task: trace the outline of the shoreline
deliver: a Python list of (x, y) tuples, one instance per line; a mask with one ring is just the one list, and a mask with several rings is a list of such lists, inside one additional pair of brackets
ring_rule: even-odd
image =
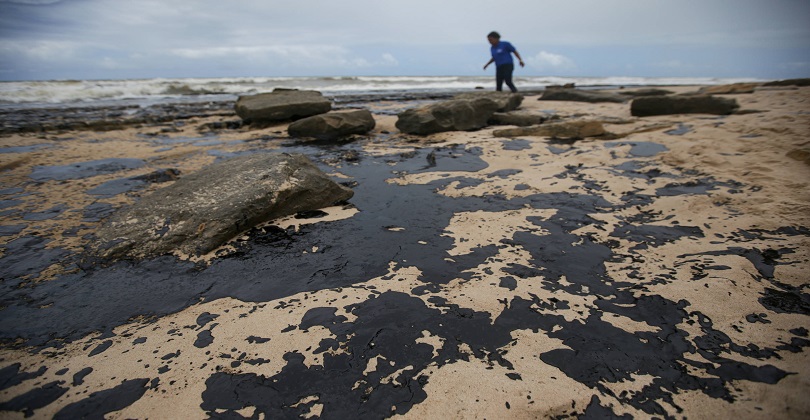
[[(4, 123), (0, 129), (0, 134), (50, 132), (63, 130), (116, 130), (128, 125), (157, 123), (194, 118), (219, 117), (237, 117), (233, 110), (237, 97), (229, 95), (217, 96), (204, 95), (181, 98), (165, 98), (156, 103), (139, 99), (102, 101), (97, 103), (28, 104), (10, 105), (6, 108), (0, 107), (0, 120)], [(443, 89), (439, 90), (419, 91), (402, 90), (396, 91), (336, 94), (323, 95), (332, 101), (336, 109), (342, 109), (365, 106), (380, 102), (406, 102), (446, 100), (463, 93), (489, 91), (493, 89), (472, 89), (456, 90)], [(594, 85), (596, 86), (576, 86), (582, 90), (629, 91), (650, 88), (670, 88), (677, 92), (681, 93), (712, 85), (647, 85), (626, 87)], [(545, 89), (525, 89), (518, 93), (528, 96), (540, 96)]]
[[(384, 417), (398, 413), (413, 417), (541, 417), (590, 414), (746, 417), (758, 415), (800, 418), (810, 413), (805, 395), (810, 388), (810, 295), (805, 274), (810, 260), (810, 165), (787, 155), (807, 148), (810, 135), (810, 87), (723, 96), (738, 100), (744, 113), (721, 116), (699, 114), (633, 118), (628, 104), (543, 101), (526, 91), (522, 111), (553, 114), (564, 120), (599, 119), (611, 133), (635, 133), (616, 140), (585, 139), (562, 144), (539, 136), (495, 137), (495, 127), (419, 137), (399, 133), (394, 124), (400, 110), (447, 97), (363, 95), (334, 105), (370, 107), (378, 124), (370, 134), (331, 144), (300, 142), (285, 135), (286, 122), (259, 129), (227, 124), (236, 115), (224, 108), (188, 110), (169, 104), (142, 121), (108, 130), (55, 130), (38, 133), (0, 133), (9, 152), (0, 153), (4, 259), (13, 263), (5, 270), (0, 368), (13, 384), (0, 392), (5, 414), (22, 416), (25, 407), (39, 416), (74, 413), (95, 403), (94, 395), (113, 395), (120, 402), (113, 414), (124, 417), (164, 417), (170, 408), (187, 417), (233, 414), (355, 416), (362, 412)], [(124, 184), (120, 181), (173, 168), (182, 176), (228, 156), (271, 151), (303, 152), (335, 179), (356, 183), (351, 208), (329, 208), (325, 219), (288, 219), (272, 222), (283, 234), (249, 233), (239, 240), (241, 248), (201, 266), (172, 256), (102, 268), (84, 267), (76, 260), (105, 216), (165, 183)], [(140, 166), (59, 179), (53, 171), (101, 159), (143, 161)], [(700, 86), (678, 86), (679, 94)]]

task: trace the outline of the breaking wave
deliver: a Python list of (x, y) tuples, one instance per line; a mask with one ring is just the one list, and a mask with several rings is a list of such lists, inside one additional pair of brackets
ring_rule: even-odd
[[(494, 83), (492, 76), (361, 76), (335, 77), (271, 77), (154, 79), (110, 80), (75, 80), (0, 82), (0, 104), (7, 106), (40, 104), (47, 105), (127, 101), (154, 102), (170, 100), (230, 100), (242, 95), (269, 92), (277, 88), (316, 90), (330, 96), (370, 93), (412, 91), (424, 92), (461, 91), (492, 87)], [(612, 77), (597, 78), (528, 76), (515, 78), (516, 84), (523, 90), (538, 90), (550, 85), (573, 83), (580, 86), (710, 85), (744, 81), (739, 79)]]

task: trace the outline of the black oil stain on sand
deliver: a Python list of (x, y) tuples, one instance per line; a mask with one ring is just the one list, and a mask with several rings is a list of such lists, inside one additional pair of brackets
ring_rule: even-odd
[[(659, 296), (636, 296), (634, 278), (610, 278), (604, 264), (614, 257), (610, 245), (574, 232), (588, 224), (603, 225), (589, 215), (652, 203), (655, 197), (635, 196), (617, 206), (603, 200), (593, 187), (570, 193), (540, 194), (509, 200), (499, 196), (450, 198), (434, 193), (455, 181), (472, 185), (479, 181), (453, 175), (425, 185), (393, 186), (385, 182), (395, 172), (483, 170), (486, 166), (474, 149), (449, 148), (383, 157), (363, 157), (358, 164), (345, 164), (341, 171), (355, 179), (353, 204), (361, 211), (348, 220), (306, 226), (296, 232), (278, 228), (254, 232), (237, 253), (204, 269), (166, 257), (137, 263), (119, 263), (103, 269), (66, 276), (26, 291), (28, 297), (22, 304), (19, 295), (4, 298), (3, 338), (23, 337), (32, 345), (44, 345), (54, 336), (72, 331), (65, 339), (76, 339), (93, 330), (109, 331), (136, 315), (173, 313), (200, 301), (229, 296), (246, 301), (269, 301), (302, 292), (347, 286), (386, 274), (391, 260), (399, 267), (417, 266), (422, 272), (420, 294), (435, 292), (452, 279), (475, 280), (464, 271), (480, 265), (509, 246), (527, 249), (533, 256), (528, 266), (510, 266), (509, 277), (538, 289), (598, 297), (596, 307), (579, 310), (588, 323), (568, 322), (560, 315), (539, 313), (536, 308), (572, 308), (568, 301), (512, 298), (498, 317), (447, 303), (437, 296), (426, 297), (436, 308), (427, 307), (421, 299), (402, 293), (386, 292), (345, 309), (358, 317), (353, 323), (335, 314), (334, 308), (316, 308), (302, 320), (302, 327), (322, 325), (334, 334), (315, 350), (324, 354), (324, 366), (305, 367), (302, 355), (293, 351), (285, 356), (286, 366), (274, 377), (219, 372), (208, 379), (202, 406), (213, 417), (226, 417), (249, 405), (268, 415), (290, 416), (305, 413), (316, 404), (324, 404), (322, 418), (368, 417), (381, 418), (406, 411), (427, 397), (423, 387), (431, 379), (422, 373), (429, 364), (442, 365), (474, 357), (515, 376), (514, 368), (504, 355), (514, 329), (530, 330), (560, 339), (569, 347), (538, 355), (544, 362), (559, 367), (568, 377), (652, 415), (670, 415), (661, 403), (676, 407), (672, 395), (685, 390), (700, 391), (711, 397), (734, 401), (729, 382), (738, 379), (775, 384), (788, 373), (766, 364), (747, 364), (725, 357), (730, 352), (760, 360), (779, 356), (775, 350), (734, 342), (701, 314), (687, 311), (688, 301), (673, 302)], [(509, 241), (480, 248), (465, 256), (446, 258), (453, 241), (441, 233), (456, 212), (483, 210), (496, 212), (527, 207), (557, 210), (549, 220), (532, 219), (539, 229), (517, 233)], [(688, 236), (701, 236), (701, 228), (645, 229), (643, 224), (613, 232), (613, 236), (652, 248)], [(607, 384), (626, 380), (640, 371), (658, 379), (638, 392), (613, 395)], [(657, 332), (626, 332), (603, 320), (611, 313), (659, 327)], [(121, 393), (128, 400), (140, 398), (146, 379), (127, 382)], [(436, 356), (431, 346), (417, 342), (424, 329), (446, 341)], [(301, 147), (308, 154), (324, 161), (340, 155), (339, 151)], [(698, 325), (703, 335), (690, 339), (676, 327), (683, 322)], [(377, 356), (394, 363), (378, 363), (378, 371), (363, 375), (369, 359)], [(695, 363), (684, 355), (698, 351), (710, 364)], [(593, 414), (606, 408), (591, 403), (582, 414)], [(694, 376), (682, 368), (685, 364), (701, 371)], [(74, 414), (85, 405), (72, 405), (65, 412)], [(462, 342), (472, 349), (472, 356), (459, 349)], [(79, 309), (93, 301), (93, 313)], [(214, 338), (204, 334), (200, 346)], [(719, 184), (705, 179), (707, 189)], [(382, 381), (395, 372), (394, 381)], [(352, 388), (359, 380), (368, 385)], [(581, 177), (583, 185), (595, 182)]]

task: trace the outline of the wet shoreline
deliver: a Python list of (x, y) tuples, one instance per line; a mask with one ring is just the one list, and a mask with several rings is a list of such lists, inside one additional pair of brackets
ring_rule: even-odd
[[(110, 104), (79, 103), (56, 106), (43, 104), (34, 106), (25, 105), (0, 108), (0, 134), (29, 133), (45, 133), (57, 131), (100, 131), (119, 130), (131, 126), (179, 122), (194, 118), (220, 117), (238, 119), (234, 111), (235, 97), (227, 94), (218, 99), (209, 95), (204, 98), (189, 100), (177, 100), (167, 99), (157, 103), (150, 103), (137, 100), (127, 101), (116, 101)], [(403, 102), (445, 100), (463, 92), (461, 91), (410, 92), (409, 91), (357, 94), (348, 94), (327, 96), (333, 103), (335, 109), (357, 108), (380, 102)], [(526, 91), (525, 94), (536, 94), (540, 91)]]

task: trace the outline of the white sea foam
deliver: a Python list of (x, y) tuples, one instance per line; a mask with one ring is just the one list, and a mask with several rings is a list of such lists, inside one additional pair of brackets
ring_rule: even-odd
[[(233, 99), (240, 95), (269, 92), (277, 88), (318, 90), (327, 95), (337, 95), (385, 92), (418, 91), (460, 91), (493, 87), (494, 81), (491, 76), (371, 76), (337, 77), (274, 77), (149, 79), (131, 80), (81, 80), (0, 82), (0, 106), (4, 107), (67, 104), (107, 104), (119, 101), (154, 102), (171, 100), (184, 101)], [(573, 83), (579, 86), (632, 86), (655, 85), (710, 85), (752, 80), (747, 79), (610, 77), (593, 78), (575, 77), (547, 77), (532, 76), (514, 78), (519, 89), (528, 90), (542, 89), (546, 86)]]

